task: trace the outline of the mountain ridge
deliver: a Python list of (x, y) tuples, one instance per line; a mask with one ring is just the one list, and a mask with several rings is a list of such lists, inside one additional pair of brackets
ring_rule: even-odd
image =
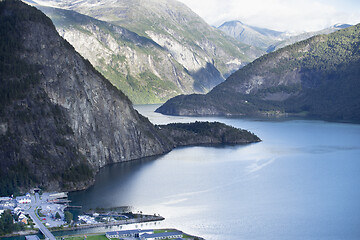
[(270, 46), (276, 43), (285, 39), (285, 32), (281, 32), (269, 29), (252, 26), (245, 24), (238, 20), (225, 22), (218, 27), (219, 30), (241, 42), (264, 49), (266, 49)]
[[(42, 8), (53, 20), (61, 35), (65, 38), (103, 74), (128, 95), (134, 103), (160, 103), (178, 94), (201, 93), (206, 93), (222, 81), (233, 72), (264, 53), (262, 50), (240, 43), (206, 24), (202, 19), (181, 3), (167, 0), (157, 1), (116, 1), (101, 1), (91, 5), (92, 1), (52, 1), (35, 1), (40, 4), (47, 5), (77, 12), (83, 16), (92, 17), (103, 23), (93, 21), (89, 24), (79, 24), (68, 20), (65, 25), (58, 22), (58, 18), (66, 18), (68, 14), (58, 13), (59, 9), (53, 10), (53, 16), (48, 8)], [(133, 32), (140, 37), (144, 37), (154, 42), (160, 49), (155, 46), (143, 46), (123, 41), (115, 28), (122, 28)], [(94, 47), (85, 47), (88, 43), (89, 38)], [(109, 43), (103, 40), (110, 39)], [(104, 27), (106, 23), (111, 25)]]
[(217, 28), (226, 34), (236, 39), (241, 42), (264, 49), (268, 53), (303, 40), (307, 39), (313, 36), (323, 34), (327, 34), (352, 26), (348, 24), (335, 24), (322, 30), (309, 32), (298, 33), (298, 34), (273, 30), (265, 28), (262, 28), (245, 24), (243, 22), (236, 20), (225, 22)]
[(359, 113), (360, 99), (359, 78), (360, 52), (359, 48), (360, 24), (326, 35), (319, 35), (272, 52), (263, 56), (234, 73), (224, 82), (205, 95), (199, 95), (179, 96), (172, 99), (156, 110), (158, 112), (174, 115), (268, 115), (301, 114), (327, 120), (359, 122), (360, 118)]
[(326, 28), (318, 31), (308, 32), (291, 36), (268, 47), (266, 51), (269, 52), (276, 51), (276, 50), (295, 43), (301, 41), (302, 41), (314, 36), (324, 34), (329, 34), (348, 27), (350, 27), (353, 25), (345, 24), (336, 24)]

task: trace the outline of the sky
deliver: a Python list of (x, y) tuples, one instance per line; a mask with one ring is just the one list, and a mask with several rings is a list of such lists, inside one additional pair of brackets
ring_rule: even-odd
[(294, 32), (317, 31), (338, 23), (342, 23), (355, 24), (360, 23), (360, 0), (268, 0), (178, 0), (184, 3), (211, 25), (218, 26), (226, 21), (239, 20), (246, 24), (261, 27), (269, 28), (274, 30)]

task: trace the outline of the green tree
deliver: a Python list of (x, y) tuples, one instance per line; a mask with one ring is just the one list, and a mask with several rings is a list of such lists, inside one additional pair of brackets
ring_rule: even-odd
[(60, 219), (61, 217), (59, 213), (60, 212), (56, 212), (55, 217), (56, 219)]
[(71, 223), (71, 222), (73, 219), (73, 214), (70, 212), (69, 211), (65, 211), (64, 216), (65, 214), (65, 219), (67, 223)]
[(0, 217), (0, 236), (3, 235), (14, 232), (14, 231), (18, 231), (22, 229), (24, 228), (20, 225), (16, 223), (14, 223), (13, 218), (13, 217), (10, 210), (6, 210)]

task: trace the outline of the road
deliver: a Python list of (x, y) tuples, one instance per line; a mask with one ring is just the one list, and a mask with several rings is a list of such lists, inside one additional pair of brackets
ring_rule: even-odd
[(44, 234), (46, 240), (47, 239), (52, 240), (56, 240), (55, 236), (52, 234), (40, 220), (37, 216), (35, 212), (37, 207), (41, 205), (40, 198), (38, 193), (36, 193), (35, 196), (34, 202), (33, 200), (30, 209), (27, 211), (33, 221), (42, 233)]

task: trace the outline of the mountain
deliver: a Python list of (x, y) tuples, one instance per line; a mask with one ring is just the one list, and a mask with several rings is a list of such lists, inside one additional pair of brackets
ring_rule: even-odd
[(245, 24), (240, 21), (227, 21), (217, 28), (222, 31), (226, 34), (230, 36), (243, 43), (261, 48), (265, 50), (270, 46), (284, 40), (286, 37), (286, 33), (263, 28), (256, 27)]
[[(160, 103), (178, 94), (201, 93), (206, 93), (232, 73), (264, 53), (263, 50), (240, 43), (210, 26), (183, 4), (172, 0), (123, 0), (119, 1), (107, 0), (62, 1), (42, 0), (36, 0), (37, 6), (52, 19), (60, 34), (74, 46), (76, 50), (86, 58), (107, 78), (116, 86), (125, 92), (134, 103)], [(63, 10), (51, 8), (49, 6), (63, 9)]]
[(157, 112), (174, 115), (268, 115), (297, 114), (329, 120), (346, 121), (360, 121), (360, 24), (337, 31), (328, 35), (319, 35), (306, 40), (283, 48), (263, 56), (234, 73), (223, 83), (219, 85), (206, 95), (199, 95), (179, 96), (171, 99), (158, 109)]
[[(125, 93), (129, 97), (131, 101), (138, 104), (163, 102), (170, 98), (180, 94), (198, 92), (204, 91), (194, 89), (194, 79), (166, 50), (150, 39), (139, 35), (122, 27), (111, 24), (71, 11), (47, 7), (37, 6), (43, 12), (52, 19), (60, 35), (66, 39), (82, 56), (90, 61), (93, 66), (108, 79), (110, 80), (112, 84)], [(218, 71), (214, 70), (214, 72), (208, 71), (208, 77), (222, 82), (222, 76)], [(207, 84), (204, 82), (198, 82), (199, 85)]]
[[(86, 188), (94, 182), (95, 173), (102, 167), (108, 164), (126, 161), (166, 153), (178, 145), (175, 138), (166, 134), (176, 132), (176, 136), (184, 138), (189, 134), (195, 134), (197, 138), (189, 144), (220, 141), (238, 143), (256, 142), (260, 140), (255, 135), (243, 130), (229, 131), (230, 127), (221, 124), (221, 131), (216, 131), (218, 123), (196, 123), (187, 125), (187, 131), (172, 130), (172, 126), (163, 126), (168, 132), (163, 133), (159, 126), (155, 126), (133, 108), (130, 100), (106, 79), (65, 40), (59, 35), (50, 19), (37, 9), (17, 0), (0, 1), (0, 196), (15, 194), (27, 190), (31, 187), (38, 186), (49, 191), (58, 190), (77, 190)], [(203, 131), (208, 127), (210, 131)], [(181, 145), (188, 145), (182, 141)]]
[(107, 164), (160, 154), (170, 151), (172, 147), (149, 121), (134, 110), (130, 101), (124, 94), (112, 85), (85, 60), (79, 55), (69, 43), (59, 36), (52, 22), (42, 12), (19, 1), (7, 0), (0, 2), (0, 149), (0, 185), (1, 193), (11, 194), (19, 186), (28, 187), (37, 184), (51, 190), (65, 189), (72, 190), (85, 188), (94, 181), (94, 173), (101, 167)]
[(314, 36), (324, 34), (329, 34), (342, 29), (352, 26), (353, 25), (345, 24), (336, 24), (332, 26), (319, 31), (307, 32), (300, 34), (292, 36), (286, 37), (282, 40), (275, 43), (269, 46), (266, 50), (268, 52), (276, 51), (276, 50), (295, 43), (298, 42), (302, 41)]
[(264, 28), (261, 28), (245, 24), (240, 21), (231, 21), (223, 23), (223, 24), (217, 28), (222, 31), (229, 36), (233, 37), (240, 42), (243, 43), (260, 48), (267, 52), (271, 52), (284, 47), (307, 39), (316, 35), (327, 34), (352, 26), (347, 24), (336, 24), (328, 28), (319, 31), (307, 32), (302, 33), (294, 35), (287, 32), (281, 32), (268, 29)]

